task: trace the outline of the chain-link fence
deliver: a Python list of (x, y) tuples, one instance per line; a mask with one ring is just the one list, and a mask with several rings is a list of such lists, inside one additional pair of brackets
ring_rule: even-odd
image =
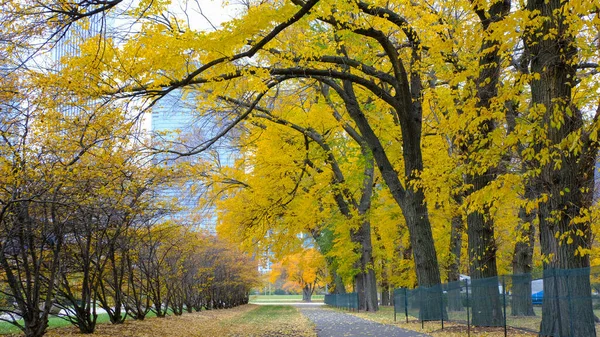
[(358, 301), (358, 293), (347, 293), (345, 294), (328, 294), (324, 296), (324, 302), (326, 305), (333, 306), (339, 308), (344, 308), (350, 310), (354, 310), (358, 311), (359, 306)]
[(394, 291), (394, 319), (429, 321), (439, 321), (442, 330), (446, 322), (465, 324), (469, 335), (471, 326), (486, 327), (504, 327), (505, 335), (510, 327), (538, 333), (542, 336), (571, 337), (596, 336), (600, 313), (600, 269), (581, 268), (583, 269), (549, 269), (538, 275), (527, 274), (515, 275), (506, 275), (482, 279), (465, 279), (432, 287), (419, 287), (415, 289), (400, 288)]

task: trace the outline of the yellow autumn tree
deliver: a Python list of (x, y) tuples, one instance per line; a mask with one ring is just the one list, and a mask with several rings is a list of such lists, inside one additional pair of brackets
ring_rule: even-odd
[[(96, 43), (84, 43), (81, 54), (64, 62), (69, 65), (61, 75), (48, 77), (70, 92), (80, 92), (95, 98), (127, 99), (144, 96), (150, 105), (174, 90), (192, 93), (203, 117), (215, 117), (219, 126), (211, 139), (174, 152), (181, 155), (199, 155), (232, 129), (249, 130), (242, 143), (262, 142), (277, 151), (262, 150), (263, 159), (253, 150), (244, 149), (233, 173), (206, 175), (237, 188), (220, 201), (224, 232), (249, 246), (288, 237), (289, 248), (276, 247), (289, 254), (300, 248), (296, 233), (323, 228), (323, 222), (333, 219), (336, 225), (329, 228), (337, 247), (355, 248), (350, 230), (372, 214), (343, 218), (331, 199), (321, 202), (320, 196), (335, 194), (335, 189), (321, 188), (331, 182), (305, 161), (307, 156), (314, 165), (325, 162), (327, 157), (315, 148), (303, 149), (305, 138), (282, 130), (264, 137), (264, 122), (254, 118), (264, 108), (312, 104), (321, 94), (312, 88), (328, 89), (330, 103), (364, 138), (379, 174), (376, 187), (386, 188), (405, 218), (393, 229), (387, 220), (377, 235), (389, 232), (390, 240), (379, 240), (379, 253), (390, 252), (390, 242), (402, 242), (402, 249), (411, 253), (415, 279), (420, 286), (437, 286), (444, 278), (455, 279), (459, 270), (468, 271), (474, 279), (493, 277), (508, 270), (528, 272), (532, 264), (550, 268), (588, 268), (595, 246), (591, 244), (594, 210), (592, 204), (594, 164), (597, 151), (598, 51), (597, 46), (598, 18), (596, 2), (435, 1), (431, 2), (306, 0), (249, 2), (244, 16), (210, 32), (199, 32), (168, 11), (168, 2), (142, 2), (124, 15), (141, 19), (128, 40), (106, 39), (101, 57)], [(555, 318), (568, 316), (562, 309), (546, 300), (542, 326), (546, 334), (570, 335), (566, 327), (576, 325), (575, 334), (588, 335), (593, 329), (593, 313), (588, 302), (576, 305), (576, 323)], [(493, 300), (476, 304), (476, 325), (498, 325), (501, 319), (496, 286), (479, 294)], [(342, 137), (331, 137), (332, 153), (347, 158), (362, 158)], [(323, 134), (336, 134), (340, 126), (306, 113), (307, 125)], [(352, 193), (364, 176), (363, 165), (341, 165), (349, 170), (347, 187)], [(541, 233), (541, 258), (533, 262), (534, 227)], [(72, 23), (74, 13), (91, 13), (85, 3), (63, 11)], [(438, 308), (425, 306), (420, 317), (440, 319)], [(334, 249), (327, 255), (348, 268), (350, 260)], [(589, 293), (589, 280), (582, 280), (574, 290)], [(253, 201), (251, 190), (263, 182), (268, 182)], [(567, 285), (548, 282), (545, 294)], [(238, 105), (234, 110), (222, 102), (231, 98)], [(301, 210), (309, 210), (316, 220), (308, 219)], [(526, 303), (521, 312), (527, 314), (532, 307)], [(55, 19), (46, 21), (47, 28), (57, 24)], [(290, 121), (298, 125), (301, 114)], [(289, 204), (290, 191), (297, 196)], [(98, 13), (112, 9), (99, 6)]]
[(327, 269), (324, 257), (315, 248), (309, 248), (295, 254), (287, 256), (281, 261), (274, 265), (268, 280), (273, 283), (280, 277), (284, 276), (285, 282), (282, 288), (302, 292), (302, 300), (309, 303), (315, 290), (325, 285), (328, 281)]

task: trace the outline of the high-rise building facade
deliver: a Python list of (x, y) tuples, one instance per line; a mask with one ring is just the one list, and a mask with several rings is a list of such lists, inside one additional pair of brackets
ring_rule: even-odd
[[(194, 99), (187, 98), (179, 92), (175, 92), (163, 98), (153, 107), (150, 124), (151, 135), (153, 146), (160, 148), (181, 151), (185, 151), (185, 144), (189, 144), (196, 135), (200, 127), (200, 120), (196, 117)], [(160, 192), (159, 197), (175, 206), (175, 210), (166, 216), (168, 218), (196, 229), (205, 231), (211, 234), (216, 234), (216, 219), (213, 210), (200, 207), (200, 200), (203, 190), (201, 185), (191, 177), (181, 177), (170, 186), (164, 187)], [(198, 156), (182, 157), (166, 152), (156, 154), (152, 162), (156, 165), (162, 165), (171, 166), (183, 161), (193, 162)]]

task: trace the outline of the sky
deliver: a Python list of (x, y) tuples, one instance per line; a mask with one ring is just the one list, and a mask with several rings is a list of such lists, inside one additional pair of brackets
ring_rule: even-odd
[(172, 6), (173, 12), (180, 13), (187, 12), (189, 17), (190, 25), (194, 30), (204, 30), (213, 31), (215, 26), (218, 28), (222, 23), (230, 20), (239, 14), (243, 7), (241, 5), (235, 4), (235, 1), (209, 0), (174, 0)]
[[(190, 27), (194, 30), (203, 31), (213, 31), (222, 24), (237, 16), (242, 12), (243, 6), (236, 4), (236, 0), (231, 1), (215, 0), (172, 0), (172, 5), (168, 8), (176, 15), (181, 18), (186, 18), (186, 12)], [(141, 126), (146, 132), (151, 130), (152, 118), (151, 114), (146, 114), (143, 119)]]

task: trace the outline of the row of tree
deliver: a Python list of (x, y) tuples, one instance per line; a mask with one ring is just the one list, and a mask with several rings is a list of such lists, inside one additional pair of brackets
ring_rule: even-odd
[(230, 307), (247, 303), (249, 291), (258, 278), (256, 264), (248, 257), (215, 237), (179, 223), (174, 214), (180, 207), (164, 193), (179, 183), (180, 172), (176, 165), (165, 165), (143, 148), (148, 148), (136, 122), (120, 106), (96, 101), (79, 93), (69, 93), (66, 101), (47, 82), (43, 88), (34, 77), (41, 74), (36, 69), (14, 69), (4, 71), (0, 116), (0, 244), (1, 320), (14, 324), (28, 336), (42, 336), (47, 329), (49, 315), (60, 313), (83, 333), (91, 333), (96, 329), (97, 309), (102, 308), (114, 324), (123, 323), (127, 318), (142, 319), (150, 312), (161, 318), (169, 312), (179, 316), (185, 311)]
[[(215, 172), (210, 181), (225, 181), (217, 193), (227, 192), (229, 198), (220, 201), (222, 232), (234, 238), (252, 237), (284, 256), (301, 245), (293, 236), (301, 232), (312, 234), (322, 253), (329, 257), (331, 274), (340, 273), (359, 294), (361, 310), (377, 310), (376, 271), (380, 271), (380, 286), (389, 287), (389, 273), (416, 272), (416, 284), (427, 287), (458, 279), (461, 270), (475, 279), (494, 277), (501, 271), (519, 274), (531, 272), (533, 267), (566, 269), (589, 267), (592, 250), (592, 228), (597, 210), (592, 204), (598, 143), (597, 52), (598, 27), (597, 6), (556, 2), (531, 1), (525, 6), (505, 1), (473, 2), (460, 5), (443, 3), (402, 3), (295, 1), (296, 12), (284, 6), (261, 4), (250, 8), (244, 21), (258, 22), (265, 11), (291, 12), (281, 24), (266, 23), (246, 51), (221, 59), (210, 56), (211, 48), (201, 57), (223, 63), (252, 56), (257, 61), (237, 62), (237, 68), (202, 67), (183, 80), (170, 82), (169, 86), (186, 87), (191, 83), (210, 87), (215, 106), (238, 107), (246, 132), (238, 139), (243, 155), (235, 169)], [(589, 279), (546, 279), (545, 294), (568, 293), (583, 299), (569, 309), (553, 300), (544, 301), (541, 331), (563, 335), (595, 335)], [(474, 289), (474, 297), (491, 299), (474, 303), (474, 325), (496, 325), (502, 320), (498, 290), (493, 287)], [(514, 315), (534, 315), (530, 287), (525, 284), (513, 292), (526, 300), (512, 303)], [(421, 307), (421, 317), (439, 317), (436, 301), (430, 301), (432, 307)], [(229, 85), (213, 84), (216, 79), (232, 82), (247, 93), (245, 98)], [(476, 40), (456, 32), (478, 32)], [(414, 269), (399, 261), (410, 256)], [(390, 218), (399, 228), (380, 223)], [(373, 239), (381, 247), (374, 258)], [(578, 313), (576, 323), (566, 310)], [(500, 271), (497, 260), (507, 256)], [(541, 248), (534, 262), (534, 245)], [(239, 23), (238, 32), (249, 27)]]

